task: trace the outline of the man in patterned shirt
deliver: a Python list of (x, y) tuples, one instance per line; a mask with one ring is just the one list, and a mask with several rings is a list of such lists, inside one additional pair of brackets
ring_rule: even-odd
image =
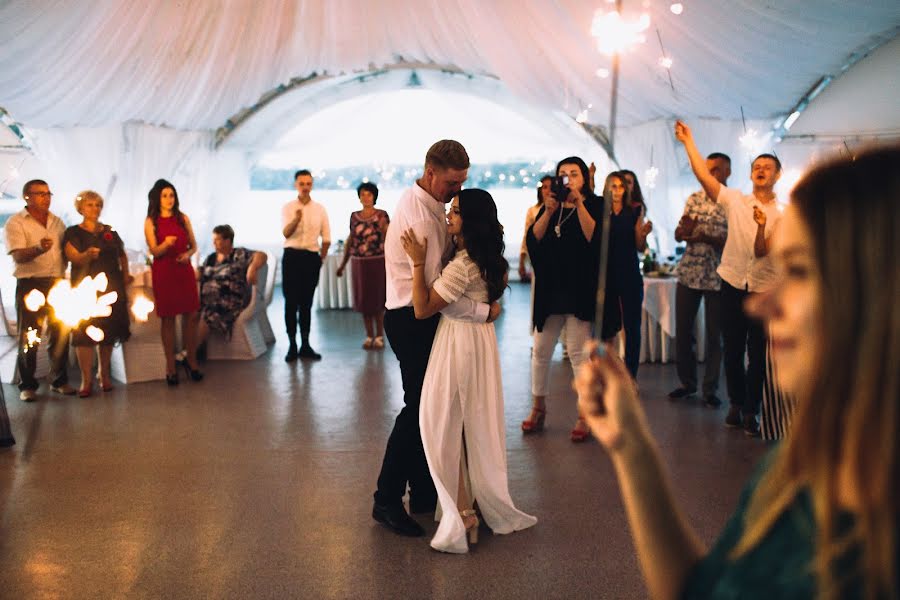
[[(721, 279), (717, 272), (727, 234), (727, 221), (724, 208), (708, 197), (702, 188), (690, 196), (675, 232), (675, 241), (687, 243), (686, 249), (678, 268), (678, 281), (676, 293), (676, 365), (681, 386), (668, 394), (671, 399), (681, 399), (695, 394), (697, 390), (697, 358), (694, 345), (694, 325), (700, 302), (704, 300), (706, 329), (706, 360), (703, 383), (703, 394), (706, 405), (715, 408), (721, 405), (721, 400), (716, 395), (722, 358), (720, 327), (720, 297)], [(731, 160), (726, 154), (716, 152), (709, 155), (706, 160), (707, 167), (712, 176), (724, 186), (731, 173)]]

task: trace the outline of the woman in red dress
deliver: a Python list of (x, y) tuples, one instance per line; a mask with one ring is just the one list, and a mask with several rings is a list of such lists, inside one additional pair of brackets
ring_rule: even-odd
[(157, 314), (161, 321), (161, 336), (166, 358), (166, 380), (169, 385), (178, 385), (175, 355), (175, 317), (182, 314), (182, 335), (186, 356), (182, 363), (191, 379), (198, 382), (204, 376), (198, 369), (196, 354), (199, 299), (195, 272), (189, 259), (198, 250), (189, 218), (179, 210), (179, 201), (174, 185), (163, 179), (159, 179), (148, 194), (149, 205), (144, 227), (146, 242), (153, 257), (152, 270), (152, 280)]

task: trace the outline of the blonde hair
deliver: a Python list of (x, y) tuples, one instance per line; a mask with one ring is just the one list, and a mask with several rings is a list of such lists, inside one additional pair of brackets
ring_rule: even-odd
[(98, 200), (101, 210), (102, 210), (104, 202), (103, 198), (96, 192), (92, 190), (85, 190), (78, 193), (75, 199), (74, 204), (76, 211), (80, 214), (82, 214), (82, 203), (88, 200)]
[[(900, 343), (900, 249), (900, 146), (871, 151), (850, 160), (840, 160), (812, 170), (796, 185), (791, 199), (810, 231), (822, 284), (821, 304), (823, 348), (817, 375), (808, 396), (801, 398), (793, 428), (751, 498), (745, 518), (745, 530), (731, 557), (740, 557), (755, 548), (803, 491), (810, 494), (815, 525), (814, 554), (812, 567), (820, 598), (839, 598), (861, 583), (865, 599), (900, 597), (896, 572), (900, 515)], [(847, 482), (838, 478), (838, 465), (845, 466), (858, 500), (852, 510), (854, 521), (850, 529), (837, 529), (837, 517), (849, 508), (839, 505), (835, 490)], [(836, 562), (858, 551), (855, 570), (838, 579), (834, 574)]]

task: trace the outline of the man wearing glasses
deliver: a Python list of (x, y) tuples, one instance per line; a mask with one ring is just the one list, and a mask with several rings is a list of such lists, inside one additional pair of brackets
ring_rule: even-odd
[(41, 332), (46, 321), (48, 330), (51, 367), (49, 377), (52, 392), (68, 395), (74, 394), (75, 390), (68, 382), (66, 363), (69, 333), (54, 316), (53, 309), (46, 304), (36, 311), (29, 311), (25, 306), (24, 298), (32, 290), (38, 290), (46, 296), (55, 283), (64, 276), (65, 266), (62, 249), (62, 242), (65, 226), (60, 219), (49, 211), (52, 197), (48, 184), (42, 180), (30, 180), (23, 186), (23, 197), (27, 205), (22, 211), (10, 217), (5, 226), (7, 248), (15, 264), (14, 275), (17, 279), (16, 302), (19, 341), (17, 363), (20, 380), (20, 399), (27, 402), (35, 401), (38, 384), (35, 375)]

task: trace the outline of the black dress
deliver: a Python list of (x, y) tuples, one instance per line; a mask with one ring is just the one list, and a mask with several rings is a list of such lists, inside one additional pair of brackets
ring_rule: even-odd
[(71, 284), (74, 288), (87, 276), (95, 277), (102, 272), (106, 274), (108, 281), (106, 292), (116, 292), (118, 297), (112, 308), (112, 313), (107, 317), (97, 317), (81, 322), (72, 332), (72, 343), (76, 346), (89, 346), (97, 343), (84, 333), (88, 325), (93, 325), (104, 331), (104, 338), (100, 343), (104, 345), (112, 345), (126, 341), (130, 336), (130, 322), (125, 284), (125, 275), (121, 269), (120, 257), (124, 251), (124, 245), (117, 232), (107, 225), (101, 225), (96, 232), (90, 232), (77, 225), (67, 228), (64, 235), (63, 245), (70, 243), (77, 251), (82, 252), (91, 247), (101, 248), (99, 256), (87, 264), (81, 265), (71, 264)]

